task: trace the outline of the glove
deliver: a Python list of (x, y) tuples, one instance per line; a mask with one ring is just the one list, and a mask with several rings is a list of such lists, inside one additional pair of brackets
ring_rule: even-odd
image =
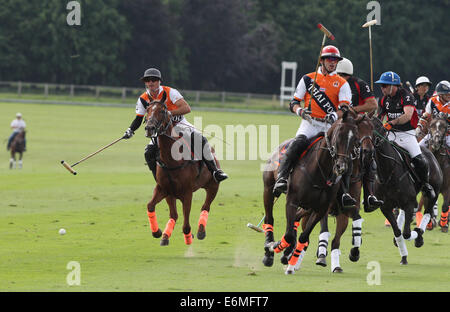
[(386, 130), (390, 131), (392, 128), (392, 124), (388, 122), (383, 125), (383, 126)]
[(309, 110), (304, 108), (301, 108), (301, 107), (297, 109), (296, 114), (304, 119), (308, 120), (306, 121), (311, 121), (311, 119), (310, 114), (313, 113)]
[(134, 132), (130, 129), (132, 128), (128, 128), (125, 132), (123, 137), (124, 139), (128, 139), (132, 137), (134, 134)]
[(332, 112), (332, 113), (327, 114), (324, 119), (325, 119), (326, 122), (332, 124), (338, 119), (337, 113), (336, 112)]

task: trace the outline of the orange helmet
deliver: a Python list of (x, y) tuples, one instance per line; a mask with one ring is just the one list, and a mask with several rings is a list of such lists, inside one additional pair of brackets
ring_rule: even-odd
[(335, 57), (341, 60), (343, 59), (340, 54), (339, 49), (332, 45), (328, 45), (323, 48), (321, 54), (321, 58), (331, 57)]

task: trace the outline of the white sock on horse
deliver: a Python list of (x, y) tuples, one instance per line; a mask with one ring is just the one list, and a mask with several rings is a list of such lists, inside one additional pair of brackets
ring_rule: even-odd
[(404, 225), (405, 221), (405, 214), (404, 210), (400, 209), (399, 210), (399, 214), (397, 218), (397, 223), (399, 228), (402, 229)]
[(331, 252), (331, 272), (333, 272), (335, 268), (340, 267), (339, 258), (341, 253), (339, 249), (333, 249)]
[(305, 249), (304, 251), (303, 249), (299, 256), (298, 260), (294, 267), (294, 270), (298, 271), (300, 269), (302, 261), (306, 253)]
[(431, 218), (431, 215), (429, 213), (425, 213), (423, 216), (420, 224), (419, 227), (423, 232), (425, 232), (427, 224), (428, 224)]
[(362, 238), (361, 239), (362, 231), (362, 224), (364, 220), (365, 219), (361, 218), (357, 220), (354, 220), (352, 223), (352, 241), (353, 247), (357, 247), (359, 248), (361, 246)]
[(330, 232), (323, 232), (319, 235), (318, 254), (319, 255), (327, 255), (327, 250), (329, 238), (330, 238), (331, 234)]
[(415, 240), (418, 236), (418, 233), (417, 232), (413, 230), (412, 232), (411, 230), (411, 234), (409, 238), (406, 239), (409, 241)]
[(399, 250), (400, 256), (407, 256), (408, 254), (408, 253), (404, 238), (403, 239), (403, 235), (398, 236), (400, 237), (395, 237), (396, 242)]

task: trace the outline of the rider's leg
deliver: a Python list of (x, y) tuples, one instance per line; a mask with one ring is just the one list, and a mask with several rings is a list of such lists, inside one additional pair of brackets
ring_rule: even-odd
[(156, 142), (152, 142), (146, 146), (144, 156), (148, 166), (154, 177), (156, 180), (156, 167), (157, 165), (156, 160), (159, 150), (158, 146)]
[(364, 212), (371, 212), (382, 206), (385, 203), (381, 200), (378, 200), (374, 194), (374, 189), (376, 170), (376, 162), (372, 159), (371, 163), (365, 168), (363, 176), (364, 200)]
[(428, 197), (433, 198), (435, 197), (435, 193), (433, 188), (429, 183), (429, 166), (427, 161), (423, 155), (424, 154), (419, 154), (412, 159), (412, 162), (415, 168), (415, 170), (421, 181), (423, 183), (422, 190)]
[(274, 186), (273, 192), (276, 197), (279, 197), (281, 193), (286, 193), (287, 189), (287, 180), (290, 172), (295, 162), (295, 161), (308, 146), (309, 144), (309, 139), (305, 135), (301, 134), (296, 136), (287, 149), (285, 154), (280, 160), (280, 166), (278, 172), (277, 180)]
[(201, 142), (203, 156), (203, 160), (206, 166), (213, 176), (216, 182), (220, 182), (228, 178), (227, 174), (217, 167), (217, 163), (216, 163), (214, 155), (212, 153), (211, 148), (206, 138), (199, 132), (193, 131), (192, 135), (194, 142), (194, 151), (195, 149), (195, 142)]

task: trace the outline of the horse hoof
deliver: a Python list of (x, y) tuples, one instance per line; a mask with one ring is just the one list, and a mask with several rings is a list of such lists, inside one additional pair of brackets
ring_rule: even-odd
[(319, 266), (326, 267), (327, 265), (326, 260), (326, 256), (322, 254), (320, 255), (319, 255), (316, 261), (316, 265), (321, 265)]
[(353, 262), (357, 262), (359, 260), (360, 256), (359, 248), (358, 248), (354, 247), (356, 248), (352, 248), (349, 255), (349, 259)]
[(206, 233), (205, 228), (203, 224), (201, 224), (198, 229), (197, 235), (197, 239), (202, 240), (206, 237)]
[(402, 265), (407, 265), (408, 264), (407, 260), (407, 256), (403, 256), (400, 263)]
[(265, 255), (262, 261), (264, 265), (264, 266), (269, 267), (273, 266), (274, 258), (272, 254), (272, 256), (266, 255)]
[(160, 246), (168, 246), (169, 244), (169, 237), (165, 234), (164, 234), (160, 242)]
[(288, 265), (289, 259), (289, 257), (285, 255), (282, 255), (280, 258), (281, 263), (284, 265)]
[(162, 233), (162, 232), (159, 228), (157, 232), (152, 232), (152, 236), (155, 238), (157, 238), (161, 237)]
[(414, 231), (416, 231), (418, 233), (418, 237), (415, 240), (415, 247), (419, 248), (423, 246), (424, 242), (422, 234), (423, 234), (422, 230), (418, 228), (415, 228)]
[(337, 267), (333, 269), (332, 273), (343, 273), (343, 269), (341, 267)]
[(295, 273), (295, 269), (293, 265), (288, 265), (288, 266), (285, 272), (286, 275), (293, 275)]

